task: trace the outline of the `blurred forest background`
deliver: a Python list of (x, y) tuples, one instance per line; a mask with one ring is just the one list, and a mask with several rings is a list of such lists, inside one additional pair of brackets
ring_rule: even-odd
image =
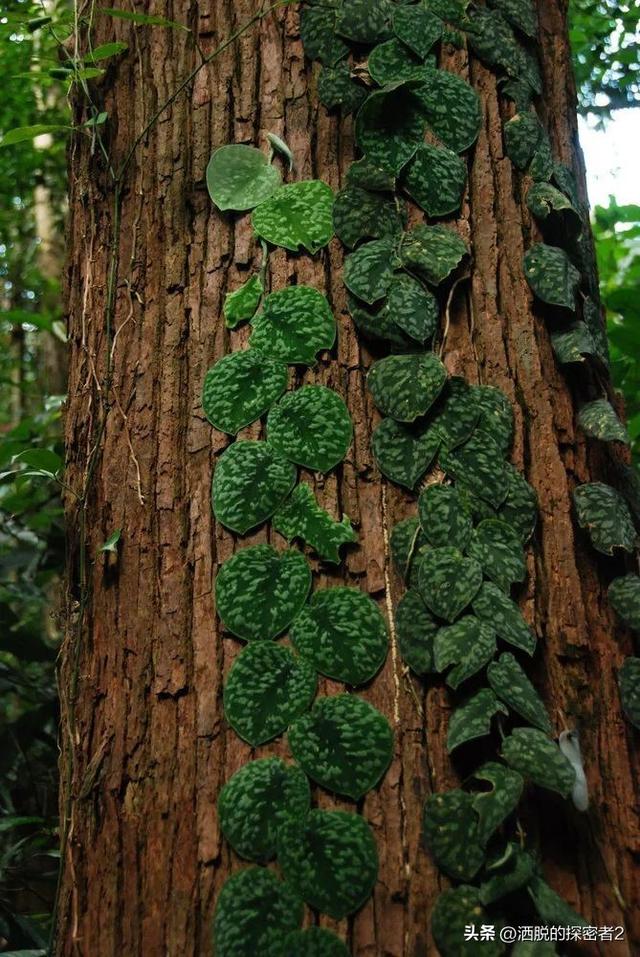
[[(108, 67), (108, 59), (123, 52), (123, 44), (110, 44), (79, 63), (72, 63), (61, 45), (74, 31), (74, 11), (69, 2), (3, 0), (0, 15), (0, 72), (4, 85), (0, 111), (0, 315), (0, 952), (45, 953), (58, 871), (57, 794), (57, 699), (55, 661), (60, 637), (64, 536), (60, 491), (62, 458), (61, 419), (65, 388), (65, 328), (59, 286), (63, 269), (66, 178), (66, 133), (71, 123), (68, 97), (73, 83), (85, 84)], [(613, 112), (640, 108), (640, 25), (636, 0), (571, 0), (571, 29), (580, 111), (590, 124), (607, 128)], [(607, 310), (613, 380), (624, 397), (636, 465), (640, 456), (640, 205), (621, 205), (612, 194), (607, 205), (592, 209), (603, 297)], [(635, 147), (629, 142), (628, 164), (634, 163)], [(149, 22), (149, 18), (123, 14), (137, 23)], [(108, 122), (108, 116), (97, 114), (93, 123)]]

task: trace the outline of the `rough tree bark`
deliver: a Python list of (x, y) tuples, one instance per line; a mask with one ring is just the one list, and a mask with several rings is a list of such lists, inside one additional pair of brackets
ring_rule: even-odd
[[(248, 275), (257, 255), (248, 218), (219, 215), (207, 197), (203, 173), (213, 147), (230, 141), (260, 143), (265, 130), (275, 132), (291, 145), (301, 177), (319, 176), (337, 190), (354, 152), (352, 120), (341, 122), (317, 105), (313, 69), (302, 55), (296, 7), (272, 14), (204, 70), (157, 122), (138, 150), (126, 179), (119, 236), (112, 391), (104, 392), (107, 341), (104, 323), (113, 196), (108, 177), (86, 139), (75, 139), (70, 154), (71, 183), (67, 296), (71, 346), (67, 436), (69, 486), (78, 490), (85, 479), (102, 412), (108, 410), (100, 454), (94, 461), (86, 514), (89, 590), (78, 629), (78, 507), (69, 499), (69, 626), (61, 665), (63, 812), (71, 809), (60, 904), (59, 955), (181, 957), (210, 954), (210, 921), (218, 891), (238, 861), (221, 838), (214, 805), (222, 783), (250, 757), (250, 750), (223, 722), (221, 687), (239, 646), (218, 631), (211, 586), (217, 568), (238, 546), (232, 535), (214, 523), (210, 507), (211, 469), (229, 440), (206, 423), (199, 403), (203, 376), (214, 359), (246, 344), (247, 330), (229, 333), (221, 320), (222, 299)], [(593, 924), (626, 924), (636, 943), (604, 945), (608, 954), (627, 955), (639, 946), (640, 884), (633, 877), (640, 845), (636, 807), (638, 763), (630, 728), (621, 715), (614, 673), (631, 644), (614, 620), (603, 591), (613, 563), (601, 566), (573, 520), (569, 493), (577, 481), (606, 478), (614, 466), (609, 452), (596, 450), (575, 428), (575, 408), (566, 379), (556, 367), (546, 330), (522, 276), (522, 253), (536, 232), (522, 199), (520, 178), (503, 154), (502, 123), (512, 108), (498, 96), (493, 73), (458, 51), (445, 64), (469, 78), (481, 96), (484, 122), (471, 162), (468, 195), (458, 227), (473, 246), (474, 272), (454, 297), (446, 354), (449, 370), (502, 388), (514, 402), (517, 421), (514, 461), (538, 491), (542, 511), (521, 604), (542, 640), (535, 676), (557, 727), (579, 725), (593, 803), (588, 821), (553, 801), (528, 806), (524, 823), (540, 847), (549, 881)], [(382, 865), (374, 896), (354, 918), (338, 927), (358, 957), (435, 954), (427, 920), (431, 904), (445, 883), (419, 841), (423, 797), (457, 781), (444, 745), (449, 701), (442, 687), (429, 688), (405, 675), (396, 654), (390, 654), (383, 671), (364, 694), (396, 724), (396, 757), (380, 788), (367, 796), (362, 811), (375, 830)], [(339, 321), (338, 347), (304, 378), (329, 384), (345, 397), (356, 425), (355, 442), (343, 467), (315, 488), (323, 506), (350, 515), (361, 539), (335, 574), (317, 566), (317, 583), (353, 582), (384, 604), (387, 583), (395, 603), (402, 591), (385, 551), (384, 530), (415, 508), (412, 497), (380, 481), (368, 443), (377, 418), (363, 380), (371, 358), (346, 313), (339, 243), (313, 259), (275, 250), (270, 261), (272, 288), (281, 288), (295, 278), (327, 291)], [(107, 145), (116, 166), (158, 106), (199, 61), (194, 36), (205, 55), (259, 9), (258, 0), (204, 0), (198, 5), (153, 3), (145, 10), (189, 23), (193, 34), (97, 18), (92, 43), (125, 38), (131, 47), (95, 89), (96, 97), (109, 115)], [(539, 0), (545, 119), (556, 154), (584, 180), (577, 134), (564, 1)], [(116, 528), (123, 528), (117, 560), (98, 549)], [(77, 634), (80, 638), (77, 703), (71, 702)], [(243, 542), (258, 543), (274, 533), (263, 528)], [(319, 792), (320, 805), (340, 803)], [(260, 754), (283, 752), (278, 742)]]

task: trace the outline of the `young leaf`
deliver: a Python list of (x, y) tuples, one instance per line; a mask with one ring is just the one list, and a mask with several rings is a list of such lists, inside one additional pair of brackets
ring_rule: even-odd
[(121, 538), (122, 531), (121, 527), (112, 532), (100, 548), (100, 552), (106, 552), (117, 553), (118, 549), (118, 544)]
[(270, 411), (267, 422), (267, 435), (269, 446), (281, 455), (298, 464), (313, 471), (328, 472), (344, 459), (352, 439), (353, 428), (347, 407), (341, 397), (331, 389), (320, 385), (308, 385), (286, 394)]
[(301, 246), (313, 255), (330, 241), (333, 235), (333, 225), (332, 214), (334, 195), (329, 186), (318, 180), (310, 180), (288, 184), (280, 187), (254, 210), (252, 217), (252, 224), (256, 233), (267, 242), (297, 252)]
[(278, 169), (270, 164), (267, 157), (257, 148), (241, 144), (229, 144), (215, 150), (207, 166), (206, 177), (208, 192), (215, 205), (221, 210), (231, 210), (242, 211), (251, 209), (268, 199), (280, 185), (281, 177)]
[(37, 125), (18, 127), (6, 132), (0, 142), (0, 148), (5, 147), (27, 141), (31, 141), (40, 135), (62, 131), (70, 131), (74, 127), (60, 124), (37, 124)]
[(303, 903), (289, 885), (277, 879), (273, 871), (259, 867), (251, 867), (235, 873), (225, 883), (219, 895), (215, 911), (213, 926), (213, 938), (216, 957), (255, 957), (259, 954), (268, 957), (278, 952), (284, 935), (299, 928), (303, 919)]
[(226, 294), (223, 309), (226, 327), (233, 329), (241, 322), (252, 319), (260, 303), (264, 288), (261, 276), (257, 274), (252, 276), (238, 289), (231, 293)]
[(237, 441), (226, 449), (220, 458), (215, 469), (212, 486), (212, 504), (215, 517), (226, 527), (240, 534), (244, 534), (252, 528), (267, 520), (275, 511), (294, 486), (297, 472), (295, 466), (265, 442), (255, 441)]
[(128, 44), (121, 42), (113, 42), (96, 46), (85, 58), (85, 62), (96, 62), (116, 56), (128, 49)]
[(339, 523), (319, 506), (309, 485), (301, 482), (283, 503), (276, 512), (273, 519), (273, 527), (289, 541), (298, 537), (315, 550), (321, 559), (337, 564), (341, 561), (339, 549), (342, 545), (357, 542), (357, 535), (353, 529), (349, 518), (345, 515)]
[(251, 350), (227, 354), (220, 359), (207, 371), (203, 388), (202, 407), (210, 423), (221, 431), (234, 435), (264, 414), (286, 389), (288, 377), (286, 366), (278, 360)]
[(101, 12), (109, 15), (113, 17), (130, 21), (140, 25), (163, 26), (183, 30), (186, 32), (190, 32), (189, 28), (182, 24), (167, 19), (161, 16), (149, 15), (126, 10), (111, 8), (101, 8)]

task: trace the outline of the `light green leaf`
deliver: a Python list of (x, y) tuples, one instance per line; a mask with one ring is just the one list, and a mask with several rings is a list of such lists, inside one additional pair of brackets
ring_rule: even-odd
[(335, 391), (320, 385), (308, 385), (286, 394), (270, 411), (267, 422), (267, 436), (269, 445), (281, 455), (300, 465), (313, 471), (328, 472), (343, 459), (351, 442), (353, 429), (348, 410), (342, 398)]
[(217, 803), (218, 819), (222, 832), (238, 855), (246, 859), (259, 862), (266, 862), (275, 856), (277, 848), (276, 843), (278, 830), (289, 817), (303, 818), (308, 812), (310, 804), (310, 790), (307, 778), (297, 766), (286, 763), (278, 758), (271, 757), (252, 761), (240, 768), (222, 788)]
[(377, 709), (355, 694), (344, 693), (328, 697), (318, 697), (311, 712), (301, 716), (290, 728), (288, 738), (292, 754), (308, 776), (324, 788), (357, 801), (379, 783), (391, 760), (393, 749), (393, 733), (387, 720)]
[(358, 589), (339, 586), (317, 590), (314, 594), (309, 604), (304, 607), (292, 625), (290, 636), (292, 644), (301, 655), (309, 660), (318, 672), (336, 680), (355, 686), (368, 682), (381, 667), (387, 654), (388, 642), (386, 623), (374, 601)]
[(631, 573), (621, 577), (614, 579), (608, 587), (608, 598), (615, 611), (624, 623), (630, 628), (640, 633), (640, 577)]
[(308, 286), (297, 284), (265, 296), (262, 311), (252, 319), (252, 334), (249, 345), (261, 353), (290, 364), (314, 364), (318, 352), (331, 349), (336, 338), (336, 322), (327, 299), (320, 291)]
[(122, 529), (120, 528), (111, 533), (99, 550), (101, 552), (108, 552), (116, 554), (118, 550), (118, 544), (121, 538)]
[(278, 860), (287, 883), (294, 888), (311, 907), (338, 920), (358, 910), (371, 894), (377, 878), (378, 864), (376, 844), (369, 825), (359, 814), (340, 811), (313, 810), (303, 819), (290, 819), (281, 827), (278, 844)]
[(239, 323), (251, 319), (255, 313), (260, 303), (264, 289), (263, 283), (259, 274), (252, 276), (238, 289), (231, 293), (226, 294), (223, 309), (223, 313), (227, 328), (235, 328)]
[(387, 478), (412, 490), (432, 463), (438, 451), (440, 440), (436, 431), (420, 425), (399, 423), (390, 418), (385, 418), (375, 429), (372, 435), (371, 446), (374, 457), (380, 470)]
[(402, 231), (406, 217), (405, 213), (400, 205), (378, 193), (368, 191), (357, 187), (349, 186), (337, 194), (333, 210), (333, 220), (336, 234), (343, 244), (352, 248), (362, 239), (371, 238), (393, 237), (399, 235)]
[(71, 131), (74, 127), (60, 124), (37, 124), (37, 125), (18, 127), (6, 132), (0, 142), (0, 148), (5, 147), (27, 141), (31, 141), (42, 134), (55, 133), (62, 131)]
[(538, 242), (528, 250), (524, 258), (524, 270), (527, 281), (535, 295), (544, 303), (563, 307), (575, 312), (575, 297), (580, 281), (580, 274), (563, 249)]
[(204, 380), (202, 403), (205, 414), (212, 425), (224, 432), (234, 435), (264, 414), (286, 389), (288, 376), (286, 366), (281, 362), (252, 350), (227, 354), (208, 370)]
[(629, 445), (629, 438), (627, 430), (618, 417), (610, 402), (605, 399), (598, 399), (585, 404), (579, 409), (578, 422), (587, 435), (606, 441), (618, 441)]
[(336, 521), (323, 509), (319, 506), (311, 489), (306, 483), (300, 483), (278, 509), (273, 518), (274, 528), (289, 541), (298, 537), (315, 550), (321, 559), (337, 564), (341, 561), (339, 550), (341, 546), (358, 541), (348, 516), (344, 516), (340, 522)]
[(113, 42), (100, 45), (96, 47), (88, 54), (84, 57), (86, 62), (95, 62), (115, 56), (127, 50), (129, 46), (123, 42)]
[(296, 467), (266, 443), (257, 441), (235, 441), (221, 456), (215, 469), (212, 486), (212, 504), (215, 518), (232, 531), (243, 534), (268, 519), (294, 486), (296, 479)]
[(466, 615), (452, 625), (440, 628), (434, 639), (434, 653), (435, 671), (442, 672), (451, 665), (456, 665), (450, 671), (447, 677), (447, 684), (454, 689), (478, 672), (491, 660), (496, 650), (495, 631), (489, 624), (480, 620), (472, 615)]
[(500, 702), (492, 690), (486, 689), (481, 689), (454, 710), (449, 719), (447, 738), (447, 749), (449, 753), (468, 741), (489, 735), (491, 731), (491, 720), (498, 713), (508, 714), (507, 710)]
[(161, 26), (182, 30), (186, 32), (190, 32), (188, 27), (175, 21), (169, 20), (161, 16), (144, 14), (132, 11), (112, 8), (101, 8), (101, 12), (111, 16), (115, 18), (127, 20), (140, 25)]
[(213, 940), (216, 957), (281, 957), (283, 936), (300, 927), (303, 919), (303, 904), (295, 892), (285, 883), (277, 879), (273, 871), (259, 867), (250, 867), (235, 873), (225, 883), (218, 897), (213, 924)]
[(423, 817), (423, 833), (425, 845), (433, 856), (438, 867), (455, 880), (468, 880), (473, 878), (483, 864), (485, 853), (478, 834), (478, 819), (473, 807), (473, 797), (458, 788), (448, 791), (430, 795), (425, 802)]
[(268, 199), (255, 209), (252, 215), (252, 224), (256, 233), (266, 241), (274, 245), (283, 247), (295, 252), (302, 246), (311, 254), (315, 254), (330, 241), (333, 235), (332, 211), (334, 199), (334, 194), (328, 185), (318, 180), (308, 180), (280, 186)]
[(474, 599), (472, 605), (473, 612), (477, 617), (491, 625), (500, 638), (530, 655), (534, 653), (536, 645), (536, 638), (529, 628), (524, 619), (517, 604), (510, 599), (499, 587), (492, 582), (484, 582)]
[(505, 652), (500, 656), (498, 660), (490, 663), (487, 670), (487, 675), (490, 686), (502, 701), (506, 703), (510, 708), (546, 734), (550, 734), (552, 729), (544, 704), (517, 660), (512, 654)]
[(468, 252), (466, 245), (454, 230), (441, 225), (430, 226), (426, 225), (418, 225), (404, 235), (400, 248), (400, 257), (405, 268), (416, 271), (430, 284), (436, 286), (443, 282), (460, 264)]
[(564, 797), (569, 797), (575, 781), (575, 771), (553, 740), (536, 728), (518, 728), (514, 729), (509, 737), (504, 740), (502, 746), (502, 755), (507, 763), (522, 775), (529, 778), (537, 785), (555, 791)]
[(304, 659), (294, 656), (288, 647), (268, 641), (256, 641), (247, 645), (234, 662), (224, 687), (223, 700), (225, 717), (236, 733), (255, 748), (282, 734), (291, 723), (310, 707), (316, 692), (316, 674), (312, 666)]
[(23, 451), (15, 455), (12, 460), (14, 463), (25, 464), (32, 468), (54, 475), (58, 473), (63, 467), (64, 463), (61, 457), (52, 450), (44, 448), (31, 448)]
[(466, 184), (467, 170), (465, 162), (453, 151), (447, 148), (425, 143), (420, 145), (413, 158), (409, 161), (402, 174), (402, 184), (409, 194), (430, 217), (446, 216), (455, 212), (460, 208)]
[(420, 560), (418, 581), (420, 594), (428, 608), (437, 616), (449, 622), (453, 622), (471, 602), (477, 593), (482, 583), (482, 570), (478, 562), (472, 558), (466, 557), (455, 547), (445, 546), (426, 550)]
[(410, 588), (402, 597), (396, 608), (395, 617), (396, 636), (401, 657), (410, 668), (419, 676), (434, 671), (434, 656), (433, 649), (434, 639), (439, 627), (438, 623), (426, 607), (418, 591)]
[(297, 550), (276, 551), (271, 545), (259, 544), (241, 549), (222, 564), (215, 579), (216, 609), (226, 629), (243, 640), (269, 640), (281, 634), (294, 619), (306, 601), (311, 585), (311, 571), (303, 555)]
[(473, 528), (470, 514), (465, 502), (454, 487), (435, 484), (428, 487), (421, 492), (418, 503), (420, 523), (428, 543), (436, 548), (450, 546), (464, 552), (470, 540)]
[(257, 148), (241, 144), (229, 144), (215, 150), (207, 166), (206, 177), (208, 192), (215, 205), (221, 210), (233, 210), (242, 211), (251, 209), (263, 202), (280, 186), (281, 178), (278, 169), (270, 164), (267, 157)]
[(266, 132), (266, 138), (269, 144), (272, 155), (280, 155), (287, 164), (290, 173), (295, 169), (295, 162), (293, 154), (287, 143), (276, 134), (271, 132)]
[(612, 555), (617, 547), (629, 552), (633, 552), (637, 541), (637, 535), (628, 505), (620, 493), (610, 486), (599, 482), (579, 485), (574, 491), (573, 495), (579, 526), (588, 531), (593, 547), (604, 554)]
[(410, 355), (391, 355), (374, 363), (369, 372), (367, 379), (367, 384), (375, 403), (381, 412), (401, 422), (412, 422), (427, 412), (440, 393), (445, 383), (447, 376), (445, 367), (434, 353), (421, 353)]
[(519, 773), (502, 764), (495, 762), (488, 762), (472, 775), (476, 779), (487, 782), (491, 785), (491, 789), (473, 794), (473, 806), (478, 818), (478, 832), (481, 843), (486, 844), (492, 835), (515, 809), (519, 803), (524, 786), (524, 781)]
[(622, 707), (627, 717), (634, 727), (640, 730), (640, 657), (627, 657), (623, 663), (618, 673), (618, 678)]

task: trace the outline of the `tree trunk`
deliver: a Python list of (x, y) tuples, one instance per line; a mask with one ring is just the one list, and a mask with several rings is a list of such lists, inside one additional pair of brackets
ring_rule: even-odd
[[(215, 359), (246, 344), (247, 329), (228, 333), (221, 318), (223, 295), (240, 284), (259, 260), (248, 217), (218, 214), (207, 195), (203, 174), (212, 149), (229, 141), (263, 145), (266, 131), (282, 136), (295, 154), (298, 178), (320, 177), (337, 190), (354, 155), (353, 122), (329, 115), (316, 101), (315, 68), (303, 57), (297, 6), (268, 15), (202, 71), (153, 126), (138, 148), (125, 181), (118, 237), (115, 319), (109, 342), (103, 319), (108, 289), (114, 188), (87, 140), (75, 138), (70, 154), (71, 182), (67, 295), (71, 349), (67, 437), (69, 486), (89, 489), (84, 506), (69, 498), (70, 614), (61, 672), (63, 712), (62, 809), (68, 824), (59, 912), (59, 955), (209, 955), (211, 916), (220, 887), (239, 862), (221, 836), (214, 805), (221, 786), (252, 754), (222, 718), (222, 685), (240, 646), (220, 634), (211, 585), (218, 568), (239, 546), (280, 538), (267, 526), (239, 541), (213, 520), (209, 499), (213, 467), (230, 440), (204, 419), (200, 401), (204, 373)], [(570, 492), (577, 482), (607, 478), (614, 461), (576, 431), (574, 402), (522, 274), (522, 257), (536, 231), (522, 198), (519, 176), (503, 155), (502, 123), (513, 107), (498, 95), (495, 76), (464, 51), (447, 55), (446, 66), (468, 77), (481, 97), (484, 122), (470, 165), (468, 196), (458, 226), (473, 248), (472, 278), (456, 287), (444, 359), (449, 371), (501, 388), (515, 404), (517, 429), (513, 460), (538, 492), (541, 515), (521, 606), (541, 639), (535, 677), (556, 728), (579, 726), (593, 809), (583, 818), (538, 799), (527, 808), (526, 828), (539, 844), (548, 881), (594, 925), (627, 925), (627, 942), (603, 945), (607, 954), (628, 955), (639, 945), (638, 819), (633, 797), (639, 774), (632, 731), (621, 715), (615, 674), (630, 645), (606, 602), (604, 576), (611, 576), (573, 522)], [(441, 685), (428, 687), (406, 674), (394, 648), (378, 678), (362, 693), (395, 725), (395, 758), (380, 787), (367, 795), (362, 812), (374, 828), (381, 866), (374, 895), (349, 922), (319, 921), (338, 930), (358, 957), (436, 954), (427, 916), (445, 881), (420, 843), (423, 798), (458, 781), (445, 745), (449, 698)], [(385, 546), (388, 528), (414, 511), (416, 498), (381, 480), (370, 453), (370, 433), (378, 418), (363, 379), (372, 358), (346, 312), (340, 244), (313, 258), (277, 250), (270, 256), (270, 288), (279, 289), (297, 279), (327, 292), (339, 322), (338, 345), (303, 380), (328, 384), (345, 398), (355, 423), (355, 440), (343, 466), (314, 487), (324, 508), (351, 516), (360, 538), (336, 572), (315, 562), (315, 586), (345, 581), (366, 590), (385, 610), (403, 594)], [(116, 169), (159, 105), (199, 61), (194, 36), (205, 55), (258, 11), (258, 0), (221, 0), (189, 7), (154, 5), (147, 11), (187, 22), (194, 33), (98, 18), (92, 45), (123, 38), (130, 46), (95, 91), (109, 116), (107, 146)], [(539, 0), (545, 119), (556, 155), (575, 169), (584, 190), (564, 3)], [(118, 528), (123, 529), (117, 553), (101, 552), (100, 546)], [(316, 790), (319, 806), (351, 806)], [(286, 753), (282, 740), (259, 750), (259, 756)], [(86, 568), (79, 553), (82, 528), (86, 537)], [(112, 384), (106, 389), (108, 351), (112, 353)], [(343, 686), (323, 680), (320, 691), (339, 691)], [(242, 435), (260, 436), (259, 423)]]

